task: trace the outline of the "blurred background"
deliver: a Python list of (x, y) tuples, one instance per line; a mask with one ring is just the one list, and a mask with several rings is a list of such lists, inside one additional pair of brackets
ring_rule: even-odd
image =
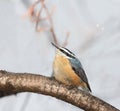
[[(49, 11), (53, 10), (51, 17), (53, 24), (54, 28), (54, 32), (60, 44), (63, 44), (65, 40), (68, 32), (69, 36), (66, 47), (76, 54), (76, 55), (80, 60), (86, 72), (93, 94), (94, 95), (104, 100), (114, 106), (120, 109), (120, 10), (120, 0), (58, 0), (45, 0), (45, 4)], [(31, 5), (36, 2), (33, 0), (0, 0), (0, 8), (1, 6), (0, 15), (0, 70), (5, 70), (15, 72), (24, 72), (37, 73), (42, 74), (46, 76), (51, 76), (52, 70), (52, 64), (55, 54), (55, 50), (51, 43), (53, 39), (52, 35), (49, 30), (45, 30), (38, 32), (34, 29), (36, 28), (35, 22), (32, 22), (28, 16), (28, 10)], [(48, 111), (63, 111), (80, 111), (80, 109), (72, 105), (52, 97), (31, 93), (21, 93), (16, 96), (12, 96), (6, 97), (0, 99), (0, 111)], [(42, 25), (49, 24), (48, 22), (40, 24)], [(42, 7), (38, 5), (35, 7), (39, 8)], [(46, 16), (43, 10), (43, 16)]]

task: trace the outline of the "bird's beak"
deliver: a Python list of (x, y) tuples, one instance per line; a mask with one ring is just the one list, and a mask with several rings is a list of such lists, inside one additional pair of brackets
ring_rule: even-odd
[(59, 46), (58, 46), (52, 42), (50, 43), (55, 47), (60, 50)]

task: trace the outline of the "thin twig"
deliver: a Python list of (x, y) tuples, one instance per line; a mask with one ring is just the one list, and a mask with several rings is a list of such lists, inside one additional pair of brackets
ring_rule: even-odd
[[(52, 17), (51, 18), (52, 13), (50, 13), (48, 8), (47, 7), (45, 3), (45, 0), (39, 0), (35, 2), (28, 10), (26, 15), (29, 15), (31, 17), (32, 21), (36, 23), (35, 28), (37, 32), (45, 31), (49, 31), (51, 33), (53, 40), (54, 43), (58, 45), (60, 45), (58, 41), (57, 37), (55, 33), (53, 22)], [(45, 27), (40, 26), (39, 23), (43, 22), (44, 21), (48, 20), (46, 21), (48, 21), (50, 25)], [(35, 6), (40, 3), (41, 7), (39, 11), (35, 11)], [(44, 10), (47, 16), (43, 18), (42, 19), (41, 14), (43, 10)], [(68, 42), (67, 43), (68, 39), (68, 36), (67, 36), (62, 46), (66, 46)], [(53, 10), (52, 11), (53, 13)]]
[(70, 36), (70, 32), (67, 32), (65, 40), (62, 46), (64, 47), (67, 46), (69, 37)]

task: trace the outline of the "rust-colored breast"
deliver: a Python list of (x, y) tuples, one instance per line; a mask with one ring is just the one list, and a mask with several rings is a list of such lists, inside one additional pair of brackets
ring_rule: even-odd
[(66, 57), (58, 55), (55, 57), (55, 60), (53, 66), (54, 67), (53, 70), (53, 76), (59, 81), (66, 84), (75, 86), (79, 86), (83, 84), (84, 85), (82, 80), (80, 78), (73, 70), (69, 61)]

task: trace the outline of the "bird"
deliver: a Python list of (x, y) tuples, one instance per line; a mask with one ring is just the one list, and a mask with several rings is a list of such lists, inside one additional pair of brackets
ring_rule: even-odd
[(56, 48), (56, 52), (53, 63), (53, 68), (52, 77), (56, 79), (58, 81), (62, 83), (73, 87), (77, 87), (77, 88), (89, 93), (92, 92), (90, 86), (88, 82), (88, 80), (82, 65), (78, 58), (77, 58), (75, 54), (68, 49), (64, 47), (59, 46), (53, 43), (51, 44)]

